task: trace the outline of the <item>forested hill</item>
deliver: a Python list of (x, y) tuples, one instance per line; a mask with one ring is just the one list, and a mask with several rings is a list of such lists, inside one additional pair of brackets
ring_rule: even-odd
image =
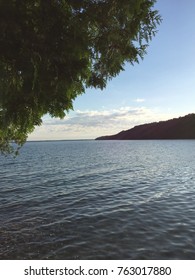
[(122, 131), (117, 134), (108, 136), (104, 136), (96, 138), (96, 140), (133, 140), (156, 139), (195, 139), (195, 114), (190, 114), (183, 117), (175, 118), (170, 120), (157, 122), (146, 124), (136, 126), (133, 128), (128, 130)]

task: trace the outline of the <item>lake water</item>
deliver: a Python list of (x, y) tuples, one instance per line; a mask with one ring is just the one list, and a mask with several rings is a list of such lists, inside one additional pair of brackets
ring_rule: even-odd
[(28, 142), (22, 149), (17, 159), (0, 157), (0, 259), (6, 259), (146, 259), (195, 259), (195, 141), (191, 140), (179, 141), (161, 141), (80, 141)]

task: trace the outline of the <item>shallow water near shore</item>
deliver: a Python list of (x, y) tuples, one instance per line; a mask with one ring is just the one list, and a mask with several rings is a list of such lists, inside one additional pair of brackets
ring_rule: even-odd
[(89, 260), (98, 259), (195, 259), (195, 140), (160, 140), (140, 141), (69, 141), (27, 142), (16, 159), (0, 157), (0, 259), (85, 259)]

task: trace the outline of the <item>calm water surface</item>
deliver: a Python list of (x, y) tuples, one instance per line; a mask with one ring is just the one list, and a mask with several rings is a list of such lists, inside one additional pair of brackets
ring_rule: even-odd
[(20, 156), (16, 159), (0, 157), (0, 259), (7, 259), (150, 259), (195, 259), (195, 141), (75, 141), (53, 142), (28, 142), (21, 151)]

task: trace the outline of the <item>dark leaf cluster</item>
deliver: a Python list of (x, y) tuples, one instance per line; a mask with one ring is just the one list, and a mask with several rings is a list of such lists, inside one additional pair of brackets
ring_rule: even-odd
[(109, 80), (119, 74), (126, 62), (134, 63), (144, 56), (148, 43), (155, 34), (161, 19), (157, 11), (153, 10), (155, 0), (45, 0), (24, 1), (10, 0), (0, 0), (0, 123), (0, 151), (4, 153), (13, 152), (14, 147), (12, 143), (21, 146), (37, 125), (41, 125), (43, 115), (49, 114), (53, 117), (63, 118), (68, 111), (73, 108), (73, 100), (79, 95), (85, 92), (86, 87), (104, 88)]

